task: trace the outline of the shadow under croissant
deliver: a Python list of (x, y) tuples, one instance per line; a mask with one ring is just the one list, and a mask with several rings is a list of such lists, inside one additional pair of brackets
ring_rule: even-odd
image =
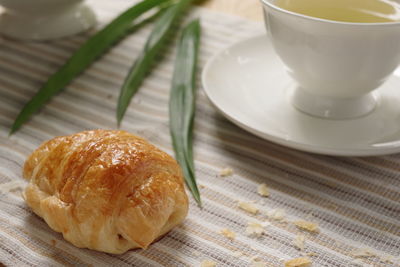
[[(62, 234), (51, 229), (43, 219), (35, 214), (27, 206), (25, 210), (29, 213), (25, 218), (24, 223), (24, 227), (20, 229), (26, 236), (23, 241), (20, 239), (25, 245), (34, 251), (59, 263), (69, 265), (72, 260), (74, 264), (85, 265), (85, 261), (78, 255), (85, 256), (91, 256), (87, 254), (90, 254), (99, 260), (99, 256), (105, 260), (110, 257), (115, 258), (124, 258), (132, 252), (139, 253), (143, 251), (151, 252), (153, 245), (159, 242), (163, 242), (164, 239), (172, 239), (178, 243), (173, 245), (175, 250), (187, 245), (186, 234), (179, 233), (179, 237), (177, 238), (171, 236), (176, 234), (173, 229), (158, 238), (151, 243), (147, 249), (136, 248), (128, 250), (128, 251), (122, 254), (114, 254), (102, 252), (86, 248), (80, 248), (75, 246), (63, 238)], [(34, 244), (38, 244), (40, 246), (35, 246)], [(170, 240), (165, 240), (169, 243)], [(176, 226), (179, 227), (183, 224)]]

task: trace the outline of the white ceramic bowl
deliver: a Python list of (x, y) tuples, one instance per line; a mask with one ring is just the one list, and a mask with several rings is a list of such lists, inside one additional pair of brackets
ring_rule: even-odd
[(280, 8), (274, 5), (274, 0), (262, 0), (267, 30), (276, 51), (286, 66), (290, 75), (299, 85), (292, 97), (292, 102), (297, 108), (306, 113), (321, 117), (339, 119), (357, 117), (368, 113), (374, 109), (377, 95), (373, 90), (379, 87), (392, 73), (400, 63), (400, 23), (350, 23), (326, 20), (307, 16), (291, 12)]
[(88, 29), (94, 25), (96, 21), (93, 11), (85, 4), (83, 0), (0, 0), (0, 5), (4, 7), (5, 11), (0, 15), (0, 33), (16, 39), (45, 40), (58, 38), (84, 31)]

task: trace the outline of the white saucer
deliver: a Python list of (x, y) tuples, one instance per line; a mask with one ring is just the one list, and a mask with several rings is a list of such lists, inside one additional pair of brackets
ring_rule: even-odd
[(329, 120), (310, 116), (297, 110), (289, 101), (289, 97), (294, 84), (286, 72), (283, 64), (275, 53), (271, 43), (266, 36), (259, 36), (238, 43), (220, 52), (208, 61), (202, 73), (202, 80), (203, 86), (211, 102), (231, 121), (246, 130), (265, 139), (282, 145), (304, 151), (328, 155), (347, 156), (367, 156), (389, 154), (400, 152), (400, 71), (396, 73), (375, 93), (378, 100), (377, 107), (368, 115), (357, 119), (341, 120)]

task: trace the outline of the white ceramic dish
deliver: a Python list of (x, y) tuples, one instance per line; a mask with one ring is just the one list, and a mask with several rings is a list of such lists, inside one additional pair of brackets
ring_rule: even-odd
[(289, 147), (309, 152), (329, 155), (346, 156), (365, 156), (389, 154), (400, 152), (400, 71), (396, 71), (374, 94), (377, 100), (376, 109), (366, 116), (354, 119), (340, 120), (331, 120), (310, 116), (294, 108), (289, 100), (295, 87), (294, 83), (287, 73), (283, 64), (275, 52), (269, 39), (265, 36), (260, 36), (243, 41), (223, 50), (210, 59), (203, 70), (202, 77), (203, 86), (211, 102), (230, 120), (239, 126), (252, 133), (273, 142)]
[(0, 9), (0, 33), (16, 39), (33, 40), (49, 40), (75, 34), (86, 30), (92, 27), (96, 22), (95, 14), (89, 6), (87, 6), (83, 0), (0, 0), (0, 5), (5, 8), (2, 14)]

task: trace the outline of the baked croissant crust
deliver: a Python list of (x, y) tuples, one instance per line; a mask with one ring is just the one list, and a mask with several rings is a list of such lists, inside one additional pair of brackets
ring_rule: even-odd
[(188, 211), (188, 200), (184, 188), (181, 170), (173, 158), (141, 138), (124, 131), (100, 130), (82, 132), (68, 136), (57, 137), (44, 143), (28, 157), (25, 163), (23, 174), (30, 182), (24, 192), (25, 201), (37, 215), (43, 218), (52, 229), (63, 234), (64, 238), (77, 247), (86, 248), (117, 254), (123, 253), (132, 248), (145, 248), (155, 240), (183, 221)]

